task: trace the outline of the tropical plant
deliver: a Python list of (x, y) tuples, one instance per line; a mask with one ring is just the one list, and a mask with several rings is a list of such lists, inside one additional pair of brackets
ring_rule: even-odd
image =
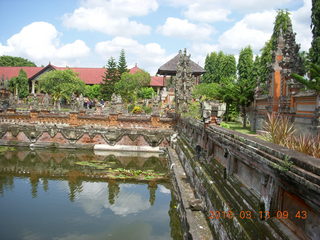
[(156, 93), (152, 87), (143, 87), (137, 91), (139, 92), (137, 93), (139, 98), (144, 99), (152, 99), (153, 97), (153, 95), (154, 97)]
[(91, 99), (100, 99), (101, 97), (101, 85), (96, 84), (94, 85), (86, 85), (85, 87), (84, 96), (85, 96)]
[(297, 74), (292, 73), (292, 77), (298, 81), (299, 82), (303, 84), (309, 89), (315, 90), (318, 93), (316, 94), (320, 94), (320, 65), (311, 64), (310, 67), (310, 75), (311, 79), (305, 78)]
[(282, 116), (278, 114), (274, 113), (270, 114), (267, 114), (267, 120), (264, 125), (264, 129), (266, 132), (263, 136), (266, 140), (280, 145), (285, 146), (290, 142), (293, 135), (295, 131), (294, 125), (293, 124), (287, 116)]
[(45, 73), (39, 77), (39, 81), (40, 89), (45, 92), (51, 95), (55, 105), (60, 99), (64, 99), (70, 102), (71, 95), (74, 93), (79, 94), (83, 94), (85, 89), (85, 85), (83, 81), (79, 78), (77, 73), (70, 69), (64, 70), (58, 70), (50, 71)]
[(248, 46), (240, 51), (239, 59), (237, 67), (238, 73), (238, 79), (234, 86), (234, 92), (233, 96), (235, 97), (237, 102), (241, 108), (242, 115), (243, 119), (243, 127), (246, 128), (247, 117), (247, 113), (246, 109), (253, 100), (254, 96), (254, 90), (256, 86), (256, 80), (253, 75), (254, 64), (253, 59), (253, 52), (250, 46)]
[(20, 97), (18, 98), (24, 98), (28, 96), (29, 94), (29, 87), (28, 78), (26, 72), (22, 69), (20, 69), (19, 74), (17, 77), (14, 77), (10, 79), (9, 84), (9, 89), (14, 92), (16, 92), (14, 93)]
[(313, 37), (310, 50), (310, 58), (312, 63), (317, 65), (320, 66), (320, 4), (319, 0), (312, 0), (311, 19), (311, 26)]
[(149, 85), (151, 79), (150, 74), (144, 71), (139, 71), (133, 74), (127, 73), (123, 73), (121, 76), (121, 80), (116, 83), (115, 86), (115, 91), (116, 93), (121, 95), (121, 96), (124, 101), (134, 103), (138, 97), (138, 93), (140, 89)]

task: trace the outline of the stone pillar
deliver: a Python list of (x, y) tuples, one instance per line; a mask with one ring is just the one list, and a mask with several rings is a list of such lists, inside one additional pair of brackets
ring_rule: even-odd
[(32, 87), (31, 85), (31, 94), (35, 94), (35, 80), (32, 80), (31, 83)]

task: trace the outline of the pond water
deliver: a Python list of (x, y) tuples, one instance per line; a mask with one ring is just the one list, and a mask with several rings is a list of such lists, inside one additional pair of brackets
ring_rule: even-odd
[(175, 200), (172, 195), (170, 182), (167, 178), (167, 166), (165, 157), (161, 156), (132, 153), (128, 154), (111, 153), (96, 153), (87, 151), (63, 150), (56, 151), (40, 150), (33, 151), (27, 150), (0, 152), (0, 239), (24, 239), (28, 240), (49, 239), (59, 239), (63, 240), (82, 239), (88, 240), (93, 239), (180, 239), (181, 235)]

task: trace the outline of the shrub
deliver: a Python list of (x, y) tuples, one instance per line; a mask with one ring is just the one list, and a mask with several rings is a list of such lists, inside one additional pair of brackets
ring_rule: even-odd
[(137, 114), (142, 113), (142, 108), (139, 106), (135, 106), (132, 111), (132, 113)]
[(146, 114), (150, 114), (152, 112), (152, 108), (147, 106), (143, 106), (143, 110)]
[(264, 130), (267, 132), (264, 134), (264, 138), (268, 141), (281, 145), (286, 146), (288, 142), (293, 135), (295, 131), (293, 123), (292, 123), (288, 117), (279, 115), (274, 113), (267, 115), (267, 120), (265, 123)]
[(231, 127), (228, 123), (222, 122), (221, 121), (220, 126), (224, 128), (230, 129)]

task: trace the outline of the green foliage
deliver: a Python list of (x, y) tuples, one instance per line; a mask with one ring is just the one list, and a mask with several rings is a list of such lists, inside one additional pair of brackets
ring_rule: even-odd
[(9, 82), (9, 86), (10, 90), (14, 92), (18, 92), (19, 98), (24, 98), (28, 96), (29, 94), (29, 87), (28, 78), (26, 72), (22, 69), (20, 69), (19, 73), (20, 74), (16, 77), (11, 78)]
[(65, 99), (69, 102), (72, 93), (81, 94), (79, 93), (84, 93), (85, 87), (84, 83), (73, 70), (69, 69), (59, 71), (61, 70), (56, 70), (47, 72), (40, 76), (39, 80), (40, 88), (45, 92), (51, 95), (55, 102), (61, 99)]
[(236, 97), (236, 100), (241, 107), (243, 119), (243, 127), (246, 127), (246, 121), (247, 117), (246, 108), (253, 100), (254, 96), (254, 90), (256, 86), (256, 79), (254, 79), (253, 72), (254, 69), (253, 54), (251, 47), (250, 46), (245, 48), (240, 51), (239, 60), (237, 67), (238, 71), (238, 80), (236, 84), (235, 83), (233, 91), (234, 93), (234, 97)]
[(121, 80), (116, 83), (115, 86), (115, 91), (116, 93), (121, 95), (122, 99), (126, 101), (127, 102), (135, 102), (137, 98), (137, 95), (140, 89), (149, 85), (151, 79), (150, 74), (144, 71), (139, 71), (133, 74), (127, 73), (123, 73), (121, 76)]
[(140, 106), (134, 106), (133, 111), (132, 109), (132, 113), (137, 114), (143, 113), (142, 112), (142, 107)]
[(288, 117), (279, 115), (274, 113), (267, 115), (267, 121), (265, 122), (264, 129), (266, 132), (263, 137), (268, 141), (281, 145), (286, 146), (292, 137), (295, 131), (293, 123), (292, 123)]
[(202, 82), (205, 83), (218, 83), (220, 82), (222, 78), (226, 78), (235, 77), (236, 75), (236, 62), (234, 56), (225, 54), (221, 51), (219, 53), (213, 52), (209, 55), (207, 55), (205, 62), (205, 68), (206, 72), (203, 77)]
[(152, 108), (147, 106), (143, 106), (143, 108), (142, 106), (143, 110), (146, 114), (150, 114), (152, 112)]
[(120, 53), (118, 64), (118, 66), (117, 64), (118, 70), (120, 75), (125, 72), (128, 72), (126, 60), (125, 53), (124, 49), (123, 48)]
[(271, 37), (272, 46), (272, 50), (276, 50), (277, 46), (277, 38), (279, 37), (281, 30), (283, 34), (284, 34), (292, 24), (290, 17), (290, 13), (286, 10), (278, 10), (274, 25), (273, 33)]
[(89, 98), (92, 99), (100, 99), (101, 97), (101, 85), (95, 84), (97, 85), (86, 85), (85, 87), (84, 96)]
[(20, 57), (6, 56), (0, 56), (0, 66), (23, 66), (36, 67), (36, 65), (32, 62), (26, 59)]
[(188, 110), (187, 112), (182, 114), (183, 117), (188, 117), (197, 119), (201, 119), (201, 111), (200, 111), (201, 109), (200, 102), (196, 101), (188, 105)]
[(112, 56), (108, 61), (106, 68), (105, 74), (103, 78), (103, 83), (101, 86), (101, 94), (103, 98), (109, 101), (111, 100), (111, 97), (112, 95), (115, 91), (115, 85), (118, 81), (119, 82), (121, 76), (117, 68), (117, 65), (114, 58)]
[(139, 89), (138, 93), (138, 97), (142, 99), (152, 99), (153, 97), (153, 95), (154, 97), (156, 93), (152, 87), (141, 87), (143, 88)]
[(292, 74), (292, 77), (298, 81), (299, 82), (303, 84), (309, 89), (315, 90), (318, 93), (316, 94), (320, 94), (320, 65), (311, 64), (310, 69), (310, 74), (311, 78), (310, 80), (301, 76), (297, 74)]
[(310, 58), (312, 63), (320, 66), (320, 4), (319, 0), (312, 0), (311, 19), (311, 26), (313, 37), (310, 50)]
[(220, 93), (220, 84), (216, 83), (202, 83), (195, 86), (192, 93), (194, 98), (198, 98), (204, 97), (207, 99), (219, 99), (221, 98)]
[(222, 123), (221, 121), (220, 126), (224, 128), (231, 129), (231, 128), (230, 124), (223, 122)]

